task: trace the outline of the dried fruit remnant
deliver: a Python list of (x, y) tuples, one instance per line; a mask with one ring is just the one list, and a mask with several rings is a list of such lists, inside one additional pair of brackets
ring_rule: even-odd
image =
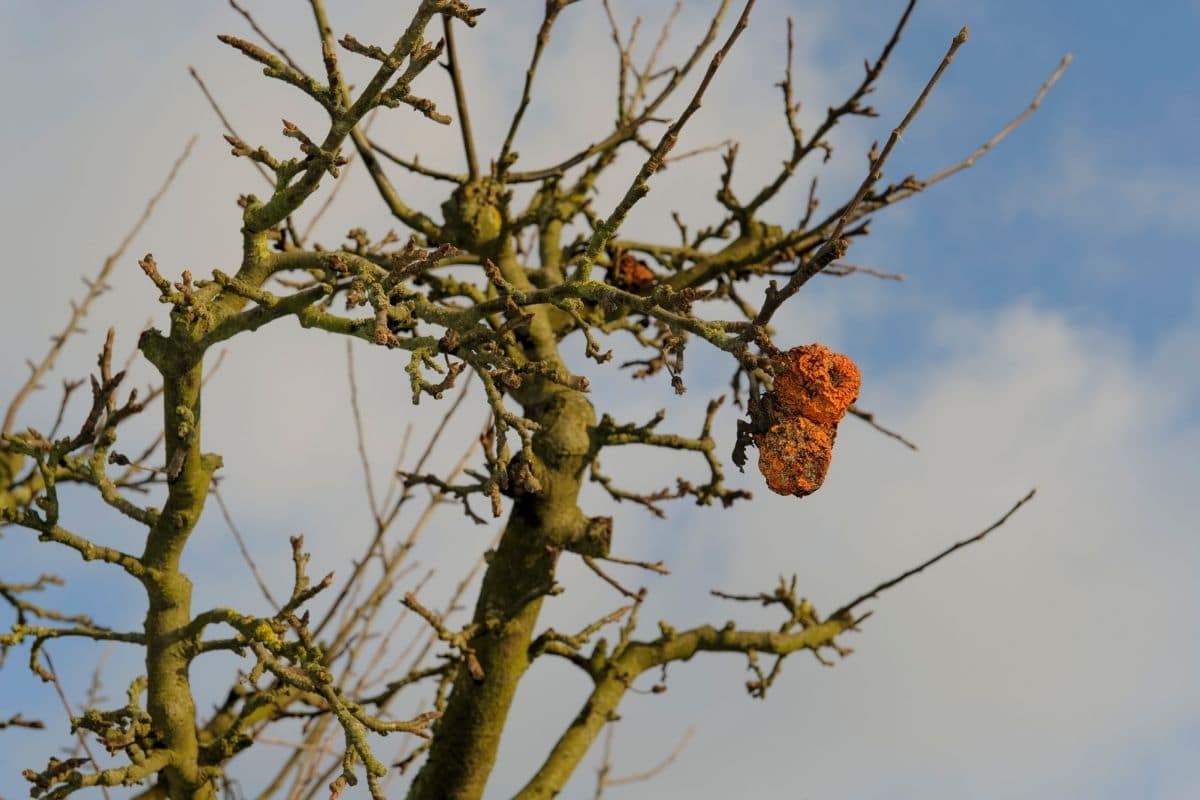
[(779, 356), (773, 393), (782, 409), (789, 414), (796, 414), (822, 424), (837, 424), (857, 397), (861, 383), (861, 375), (856, 365), (845, 355), (833, 352), (821, 344), (813, 344), (794, 348)]
[(774, 388), (763, 397), (760, 425), (767, 430), (755, 435), (755, 443), (759, 450), (758, 466), (770, 489), (778, 494), (803, 497), (816, 491), (823, 484), (832, 456), (832, 448), (838, 424), (857, 397), (862, 378), (857, 367), (847, 356), (833, 352), (819, 343), (790, 349), (776, 359)]
[(777, 494), (803, 497), (816, 491), (823, 483), (831, 460), (833, 440), (836, 432), (834, 426), (822, 425), (798, 416), (783, 418), (757, 439), (759, 454), (758, 468), (765, 478), (769, 488)]
[(609, 283), (617, 287), (635, 294), (647, 294), (652, 290), (655, 282), (655, 275), (645, 262), (635, 257), (627, 251), (619, 254), (609, 272)]

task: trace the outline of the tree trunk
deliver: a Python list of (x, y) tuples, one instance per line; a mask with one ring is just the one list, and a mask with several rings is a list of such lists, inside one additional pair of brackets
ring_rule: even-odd
[(518, 494), (498, 547), (490, 559), (475, 610), (474, 621), (483, 627), (472, 643), (485, 675), (478, 684), (466, 670), (460, 668), (443, 717), (438, 724), (428, 759), (408, 795), (411, 800), (474, 800), (481, 797), (492, 768), (514, 693), (529, 664), (529, 647), (544, 597), (553, 585), (555, 565), (559, 551), (585, 533), (589, 523), (577, 505), (583, 471), (593, 453), (592, 432), (596, 419), (591, 404), (583, 394), (550, 383), (539, 392), (541, 399), (525, 404), (526, 417), (538, 423), (531, 467), (541, 486), (539, 493)]
[(149, 600), (144, 626), (146, 638), (147, 711), (171, 756), (165, 772), (167, 794), (173, 800), (207, 800), (215, 795), (213, 784), (200, 767), (194, 699), (188, 670), (195, 655), (195, 641), (185, 631), (192, 619), (191, 605), (192, 583), (179, 567), (184, 547), (202, 512), (212, 475), (220, 459), (200, 452), (200, 397), (203, 367), (199, 359), (189, 360), (176, 354), (173, 359), (153, 358), (164, 378), (164, 425), (169, 487), (167, 501), (149, 534), (141, 560), (148, 571), (143, 581)]

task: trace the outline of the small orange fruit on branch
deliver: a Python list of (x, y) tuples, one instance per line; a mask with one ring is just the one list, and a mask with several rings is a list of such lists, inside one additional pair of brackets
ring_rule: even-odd
[(782, 495), (806, 496), (816, 491), (823, 484), (831, 459), (833, 442), (836, 432), (835, 426), (816, 423), (800, 416), (782, 418), (767, 431), (755, 437), (759, 452), (758, 467), (772, 492)]
[(837, 424), (858, 396), (862, 378), (857, 367), (849, 357), (832, 351), (818, 343), (788, 349), (775, 359), (776, 374), (773, 390), (775, 397), (783, 411), (789, 414), (798, 414), (821, 424)]
[(637, 258), (628, 251), (620, 251), (614, 260), (607, 276), (608, 283), (631, 293), (641, 295), (649, 294), (656, 282), (656, 277), (645, 261)]
[(802, 497), (813, 493), (822, 485), (829, 467), (838, 424), (857, 397), (861, 383), (860, 372), (852, 360), (817, 343), (791, 349), (776, 356), (772, 362), (775, 372), (773, 388), (767, 392), (752, 413), (754, 433), (753, 440), (759, 451), (758, 467), (771, 490), (778, 494)]

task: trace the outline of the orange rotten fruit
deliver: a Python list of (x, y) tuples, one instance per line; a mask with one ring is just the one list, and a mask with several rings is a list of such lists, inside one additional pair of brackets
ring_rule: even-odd
[(609, 272), (609, 283), (617, 287), (635, 294), (647, 294), (653, 289), (655, 281), (655, 275), (645, 262), (637, 258), (631, 253), (626, 251), (620, 253)]
[(782, 411), (788, 415), (798, 415), (824, 425), (834, 425), (839, 422), (858, 395), (862, 378), (857, 367), (849, 357), (831, 351), (819, 342), (790, 349), (776, 358), (776, 375), (773, 388), (773, 393)]
[(830, 464), (837, 425), (857, 397), (862, 378), (857, 367), (847, 356), (833, 352), (819, 342), (791, 349), (775, 357), (773, 365), (775, 374), (773, 386), (758, 414), (754, 442), (759, 451), (758, 467), (771, 490), (777, 494), (803, 497), (816, 491), (824, 481)]
[(765, 479), (770, 490), (778, 494), (802, 497), (815, 492), (823, 483), (831, 461), (833, 441), (836, 434), (836, 426), (820, 424), (800, 416), (781, 418), (765, 432), (754, 436), (759, 453), (758, 469)]

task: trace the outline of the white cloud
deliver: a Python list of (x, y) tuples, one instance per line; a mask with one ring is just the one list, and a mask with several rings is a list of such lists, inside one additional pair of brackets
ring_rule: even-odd
[(1074, 129), (1062, 133), (1043, 156), (1017, 180), (1005, 201), (1011, 214), (1032, 212), (1042, 218), (1062, 221), (1079, 230), (1107, 238), (1116, 235), (1145, 235), (1152, 232), (1190, 237), (1196, 232), (1195, 219), (1200, 206), (1200, 172), (1185, 165), (1162, 160), (1157, 153), (1143, 149), (1131, 150), (1122, 144), (1106, 140), (1094, 131)]

